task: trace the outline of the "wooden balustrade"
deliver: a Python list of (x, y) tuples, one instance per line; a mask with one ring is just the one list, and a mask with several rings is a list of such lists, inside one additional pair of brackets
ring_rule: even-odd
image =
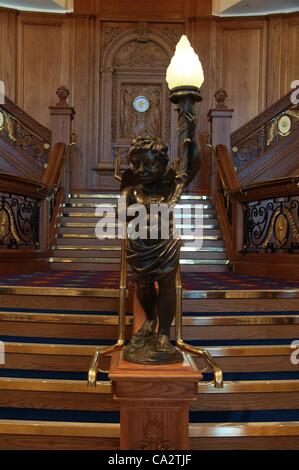
[(216, 165), (216, 183), (215, 204), (220, 225), (223, 232), (227, 250), (230, 261), (232, 262), (236, 259), (237, 253), (237, 249), (238, 237), (236, 236), (239, 232), (239, 217), (237, 216), (240, 209), (238, 203), (231, 200), (230, 195), (231, 191), (239, 188), (239, 182), (233, 167), (230, 155), (224, 145), (217, 145), (214, 154)]
[(299, 273), (297, 268), (299, 252), (299, 175), (271, 180), (261, 183), (246, 185), (240, 185), (233, 166), (232, 160), (227, 148), (222, 145), (218, 145), (215, 150), (217, 169), (217, 192), (215, 200), (219, 221), (224, 234), (225, 242), (229, 257), (235, 271), (243, 274), (260, 275), (298, 279)]
[(53, 191), (52, 188), (44, 184), (11, 175), (0, 173), (0, 196), (1, 200), (0, 215), (1, 224), (0, 235), (0, 274), (19, 273), (30, 272), (34, 270), (47, 270), (49, 254), (44, 245), (44, 239), (47, 234), (47, 222), (44, 217), (44, 205), (47, 198), (51, 197)]
[(231, 147), (233, 162), (238, 174), (241, 183), (247, 184), (251, 182), (266, 180), (276, 178), (279, 176), (287, 176), (299, 168), (297, 151), (299, 140), (298, 130), (299, 126), (299, 105), (292, 102), (292, 96), (294, 89), (253, 119), (231, 134)]
[(5, 103), (0, 105), (0, 152), (1, 158), (0, 163), (2, 171), (30, 179), (41, 180), (44, 170), (44, 168), (48, 161), (52, 138), (51, 131), (37, 122), (23, 110), (5, 96)]
[[(11, 273), (29, 272), (36, 268), (40, 270), (47, 269), (50, 252), (54, 240), (61, 209), (65, 195), (69, 193), (71, 186), (71, 159), (72, 149), (75, 143), (75, 136), (71, 132), (71, 125), (75, 112), (73, 108), (69, 106), (66, 100), (69, 93), (66, 87), (61, 87), (56, 91), (59, 100), (55, 107), (50, 107), (52, 131), (41, 125), (9, 99), (5, 98), (5, 104), (0, 105), (0, 157), (2, 173), (0, 173), (0, 195), (1, 199), (0, 216), (1, 223), (0, 236), (0, 272)], [(55, 144), (50, 148), (52, 140)]]
[(48, 197), (52, 194), (52, 189), (46, 184), (15, 176), (3, 173), (0, 173), (0, 194), (7, 193), (25, 196), (33, 198), (37, 200), (41, 200)]
[(23, 125), (23, 127), (31, 131), (32, 134), (43, 140), (49, 144), (51, 144), (52, 140), (52, 134), (51, 130), (41, 124), (33, 118), (15, 103), (7, 97), (5, 97), (5, 103), (0, 105), (0, 107), (6, 111), (14, 117), (17, 121)]

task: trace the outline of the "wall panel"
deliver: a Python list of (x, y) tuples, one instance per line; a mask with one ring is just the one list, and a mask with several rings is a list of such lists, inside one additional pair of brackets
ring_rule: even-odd
[(92, 171), (97, 165), (97, 158), (99, 142), (98, 138), (99, 80), (99, 53), (98, 46), (100, 25), (95, 18), (83, 17), (73, 17), (72, 22), (71, 43), (72, 47), (70, 68), (71, 78), (71, 103), (74, 107), (76, 111), (76, 115), (74, 125), (74, 130), (78, 137), (72, 165), (73, 187), (77, 189), (81, 187), (86, 188), (96, 188), (96, 174)]
[(208, 132), (209, 127), (208, 124), (207, 115), (210, 108), (214, 106), (214, 96), (216, 83), (216, 54), (217, 42), (216, 38), (217, 30), (217, 21), (214, 19), (194, 18), (189, 23), (187, 34), (192, 44), (202, 63), (205, 79), (201, 89), (202, 101), (198, 107), (198, 113), (199, 117), (198, 128), (201, 133)]
[(18, 32), (19, 42), (17, 89), (17, 98), (18, 104), (22, 107), (37, 120), (45, 125), (49, 125), (49, 119), (48, 106), (55, 101), (55, 92), (58, 86), (62, 84), (62, 39), (63, 17), (52, 15), (37, 15), (19, 14)]
[[(185, 25), (188, 36), (203, 64), (205, 80), (202, 90), (203, 101), (199, 106), (199, 133), (208, 134), (207, 112), (214, 104), (214, 91), (221, 86), (228, 92), (227, 106), (234, 108), (233, 129), (238, 128), (288, 91), (292, 80), (299, 79), (299, 60), (298, 55), (299, 33), (299, 14), (283, 15), (273, 15), (266, 17), (226, 19), (209, 16), (210, 1), (183, 0), (151, 2), (138, 2), (142, 7), (133, 10), (134, 0), (114, 1), (80, 0), (77, 4), (79, 14), (60, 15), (33, 13), (19, 13), (15, 11), (0, 9), (0, 79), (5, 81), (7, 94), (35, 118), (45, 125), (49, 124), (48, 106), (55, 104), (57, 87), (62, 84), (70, 88), (70, 102), (76, 109), (74, 128), (78, 135), (78, 142), (73, 162), (74, 189), (97, 189), (101, 182), (100, 175), (92, 170), (97, 167), (99, 159), (100, 138), (99, 134), (100, 124), (99, 112), (102, 98), (100, 94), (100, 77), (102, 42), (110, 39), (102, 34), (108, 17), (111, 17), (111, 32), (121, 26), (121, 30), (132, 28), (134, 24), (141, 29), (145, 28), (143, 21), (147, 21), (150, 28), (159, 31), (172, 24), (170, 29), (175, 28), (174, 19), (179, 17), (177, 24)], [(151, 14), (156, 17), (150, 21)]]
[(281, 63), (283, 40), (283, 24), (282, 15), (276, 15), (269, 17), (268, 24), (268, 32), (267, 55), (267, 76), (266, 99), (266, 106), (270, 106), (281, 97), (281, 84), (282, 70)]
[(16, 23), (17, 13), (12, 11), (0, 10), (0, 80), (4, 82), (6, 95), (15, 101), (16, 81), (16, 32), (17, 32)]
[(267, 25), (266, 20), (254, 21), (235, 20), (231, 21), (227, 21), (223, 20), (219, 25), (220, 29), (220, 37), (218, 43), (218, 59), (220, 63), (220, 71), (217, 75), (216, 84), (216, 88), (223, 87), (227, 92), (229, 96), (229, 106), (235, 110), (232, 122), (232, 130), (236, 129), (262, 111), (265, 106), (266, 74), (266, 45)]
[(299, 40), (299, 14), (297, 15), (290, 15), (290, 17), (285, 17), (283, 21), (283, 29), (284, 31), (283, 38), (282, 59), (281, 57), (282, 63), (283, 71), (281, 79), (281, 93), (282, 95), (286, 93), (290, 90), (292, 80), (299, 80), (299, 56), (298, 52)]
[(144, 19), (165, 19), (169, 20), (174, 19), (180, 19), (184, 18), (184, 13), (185, 3), (189, 3), (189, 1), (183, 0), (144, 0), (136, 2), (136, 0), (113, 0), (109, 1), (103, 0), (75, 0), (74, 5), (74, 13), (99, 15), (103, 18), (120, 19), (124, 18), (137, 19), (141, 18)]

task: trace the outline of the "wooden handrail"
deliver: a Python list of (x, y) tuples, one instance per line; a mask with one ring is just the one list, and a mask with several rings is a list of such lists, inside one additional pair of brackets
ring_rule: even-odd
[(55, 204), (49, 225), (49, 231), (48, 248), (51, 249), (54, 243), (56, 232), (60, 217), (64, 200), (65, 196), (65, 193), (64, 188), (59, 188), (59, 189), (56, 194), (55, 199)]
[(231, 191), (241, 188), (240, 187), (239, 181), (234, 169), (232, 159), (226, 146), (221, 144), (216, 146), (215, 155), (217, 178), (217, 188), (215, 196), (215, 204), (219, 223), (224, 234), (225, 244), (230, 261), (235, 260), (237, 255), (236, 244), (236, 236), (235, 232), (237, 229), (236, 206), (231, 202), (230, 195)]
[(239, 188), (240, 184), (234, 168), (230, 153), (225, 145), (220, 144), (216, 146), (216, 155), (217, 171), (220, 179), (224, 188), (225, 192), (234, 190)]
[(270, 197), (279, 197), (299, 194), (299, 174), (286, 177), (277, 178), (260, 182), (241, 186), (232, 164), (231, 158), (227, 148), (223, 145), (217, 145), (216, 150), (217, 172), (225, 193), (234, 201), (241, 202), (245, 202), (266, 199)]
[(44, 126), (37, 121), (7, 97), (5, 97), (5, 103), (0, 105), (0, 108), (4, 109), (12, 115), (26, 127), (31, 130), (34, 134), (38, 136), (50, 144), (51, 142), (51, 136), (52, 134), (50, 129)]
[(62, 170), (65, 164), (66, 156), (66, 144), (59, 142), (61, 143), (56, 143), (50, 154), (48, 165), (45, 172), (43, 179), (43, 184), (52, 187), (57, 187), (60, 179)]
[(10, 174), (0, 173), (0, 192), (18, 195), (31, 197), (38, 200), (42, 200), (49, 196), (53, 193), (53, 189), (49, 186), (43, 183), (41, 183), (24, 178), (15, 176)]
[(243, 202), (247, 202), (260, 200), (279, 197), (295, 195), (299, 195), (299, 176), (291, 176), (289, 177), (279, 178), (259, 183), (247, 185), (241, 187), (231, 191), (230, 196), (233, 201)]
[(54, 193), (52, 201), (52, 212), (49, 223), (49, 229), (48, 248), (51, 249), (54, 243), (56, 231), (63, 208), (63, 203), (67, 194), (70, 189), (70, 175), (69, 175), (71, 163), (71, 154), (76, 142), (76, 134), (72, 134), (72, 141), (66, 148), (66, 145), (62, 143), (58, 143), (55, 145), (50, 157), (48, 166), (43, 181), (52, 186), (54, 190)]
[(290, 90), (286, 95), (281, 98), (271, 106), (256, 116), (231, 134), (232, 147), (238, 143), (275, 117), (278, 114), (290, 107), (291, 100), (290, 97), (294, 90)]

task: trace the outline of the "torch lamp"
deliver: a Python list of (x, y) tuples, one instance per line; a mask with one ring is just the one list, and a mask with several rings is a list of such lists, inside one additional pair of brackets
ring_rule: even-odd
[(183, 34), (176, 46), (175, 53), (167, 69), (166, 78), (170, 92), (170, 102), (177, 104), (178, 118), (178, 143), (179, 147), (178, 151), (179, 159), (175, 162), (176, 170), (176, 177), (178, 180), (178, 185), (175, 197), (176, 201), (179, 199), (184, 188), (187, 176), (186, 170), (187, 164), (188, 147), (190, 143), (190, 130), (195, 132), (197, 119), (193, 104), (202, 100), (200, 93), (200, 89), (204, 80), (204, 75), (202, 66), (197, 54), (196, 55), (187, 37)]

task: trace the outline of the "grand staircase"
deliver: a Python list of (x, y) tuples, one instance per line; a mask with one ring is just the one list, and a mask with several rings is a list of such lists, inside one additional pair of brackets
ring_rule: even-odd
[[(114, 343), (117, 336), (118, 285), (118, 272), (94, 272), (94, 278), (103, 277), (103, 288), (90, 288), (92, 272), (78, 272), (77, 278), (73, 270), (73, 283), (77, 286), (71, 288), (53, 280), (67, 274), (54, 270), (49, 273), (40, 274), (28, 281), (28, 276), (2, 277), (0, 290), (1, 300), (0, 323), (1, 339), (5, 344), (5, 363), (0, 370), (0, 449), (117, 449), (119, 445), (119, 404), (113, 400), (110, 383), (105, 374), (99, 375), (96, 389), (88, 389), (86, 383), (88, 365), (96, 347)], [(203, 346), (209, 351), (224, 372), (224, 389), (214, 389), (211, 374), (205, 374), (203, 382), (199, 384), (197, 399), (192, 405), (190, 415), (190, 436), (192, 449), (296, 449), (299, 443), (299, 367), (291, 363), (291, 343), (299, 336), (299, 283), (283, 283), (235, 276), (231, 273), (183, 273), (184, 290), (183, 299), (184, 340), (192, 344)], [(125, 333), (130, 337), (132, 325), (132, 313), (128, 304)], [(215, 289), (215, 275), (219, 285)], [(204, 365), (196, 359), (199, 368)]]
[[(95, 235), (96, 216), (95, 209), (98, 204), (117, 204), (117, 194), (72, 194), (61, 207), (61, 217), (51, 256), (50, 271), (20, 275), (6, 274), (0, 275), (0, 341), (4, 343), (5, 361), (0, 366), (0, 449), (119, 449), (119, 403), (113, 400), (111, 385), (106, 374), (99, 375), (96, 389), (87, 388), (87, 370), (95, 349), (116, 342), (118, 327), (120, 246), (117, 240), (98, 240)], [(201, 248), (184, 244), (181, 257), (183, 284), (183, 338), (188, 343), (204, 347), (213, 357), (224, 373), (224, 388), (215, 389), (211, 374), (204, 372), (204, 379), (198, 386), (197, 398), (191, 405), (189, 432), (192, 449), (299, 449), (299, 371), (296, 341), (299, 337), (299, 281), (282, 281), (234, 274), (230, 270), (222, 232), (219, 227), (213, 201), (207, 196), (185, 195), (181, 202), (192, 210), (197, 203), (203, 208), (203, 244)], [(4, 249), (7, 265), (20, 251), (28, 262), (34, 254), (35, 246), (29, 250)], [(127, 299), (126, 335), (128, 339), (132, 332), (132, 305)], [(59, 207), (64, 195), (58, 191), (53, 219), (59, 214)], [(228, 222), (225, 238), (227, 248), (231, 228)], [(230, 213), (230, 207), (223, 204), (223, 213)], [(194, 358), (200, 369), (204, 366), (200, 359)], [(297, 139), (298, 133), (294, 132), (289, 138)], [(236, 152), (243, 151), (240, 144)], [(40, 175), (44, 170), (37, 167)]]
[[(95, 234), (95, 227), (100, 218), (94, 214), (98, 205), (104, 208), (108, 206), (117, 208), (118, 194), (108, 194), (101, 193), (97, 194), (72, 194), (64, 205), (62, 216), (51, 262), (52, 269), (64, 269), (68, 267), (73, 270), (119, 270), (120, 254), (120, 240), (114, 239), (99, 240)], [(177, 208), (183, 209), (183, 217), (177, 227), (183, 230), (183, 244), (180, 261), (182, 270), (201, 272), (220, 272), (227, 271), (228, 262), (221, 231), (218, 224), (215, 208), (210, 198), (202, 195), (183, 195), (182, 200)], [(195, 206), (199, 207), (202, 212), (202, 224), (203, 231), (196, 241), (200, 242), (200, 247), (192, 246), (192, 242), (196, 236), (184, 235), (184, 229), (188, 229), (191, 233), (195, 233)]]

